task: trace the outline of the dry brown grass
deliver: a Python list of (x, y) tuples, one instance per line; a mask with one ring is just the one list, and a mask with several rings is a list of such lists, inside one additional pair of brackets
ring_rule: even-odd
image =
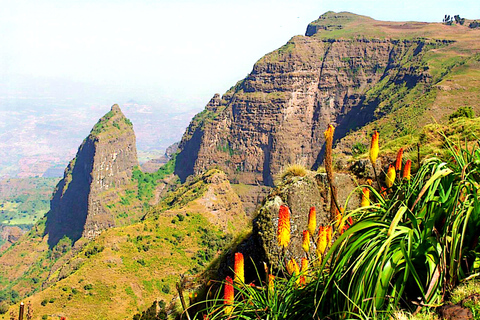
[(284, 181), (292, 177), (304, 177), (308, 172), (307, 168), (304, 166), (300, 164), (293, 164), (289, 165), (280, 173), (279, 178), (280, 181)]

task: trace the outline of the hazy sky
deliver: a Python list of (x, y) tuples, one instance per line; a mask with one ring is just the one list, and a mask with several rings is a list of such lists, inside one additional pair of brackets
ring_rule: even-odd
[(71, 96), (81, 97), (86, 101), (104, 100), (121, 103), (130, 99), (153, 103), (165, 108), (201, 109), (215, 92), (222, 93), (250, 72), (254, 63), (265, 54), (281, 46), (294, 35), (304, 34), (307, 24), (326, 11), (347, 11), (370, 16), (376, 19), (402, 21), (412, 20), (440, 22), (444, 14), (458, 14), (469, 19), (480, 18), (480, 7), (478, 0), (460, 1), (420, 1), (416, 0), (388, 1), (305, 0), (291, 1), (244, 0), (240, 1), (218, 0), (201, 1), (93, 0), (74, 1), (70, 0), (0, 0), (0, 98), (0, 102), (31, 95), (67, 98)]

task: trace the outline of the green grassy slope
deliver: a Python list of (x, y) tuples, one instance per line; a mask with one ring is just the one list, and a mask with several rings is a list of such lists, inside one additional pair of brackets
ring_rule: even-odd
[[(71, 248), (67, 240), (61, 240), (53, 250), (48, 250), (47, 239), (43, 235), (43, 226), (40, 222), (21, 240), (0, 256), (0, 285), (9, 297), (14, 290), (21, 296), (35, 292), (33, 296), (24, 300), (31, 302), (35, 311), (35, 319), (39, 319), (46, 315), (48, 319), (55, 319), (54, 315), (61, 315), (71, 319), (124, 319), (147, 308), (158, 298), (169, 301), (175, 296), (175, 282), (179, 280), (180, 274), (198, 275), (245, 229), (247, 223), (238, 198), (230, 187), (225, 175), (217, 170), (213, 170), (180, 188), (165, 199), (171, 204), (167, 207), (161, 206), (151, 212), (145, 220), (126, 226), (106, 230), (96, 239), (88, 243), (81, 239)], [(225, 209), (212, 210), (212, 207)], [(36, 252), (31, 253), (32, 246)]]

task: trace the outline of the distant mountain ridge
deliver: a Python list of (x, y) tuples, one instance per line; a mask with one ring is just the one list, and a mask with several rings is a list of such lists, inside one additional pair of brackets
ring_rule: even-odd
[[(266, 55), (255, 64), (251, 73), (221, 96), (216, 94), (202, 112), (196, 115), (187, 129), (179, 146), (176, 173), (184, 180), (190, 175), (199, 173), (217, 165), (227, 173), (232, 182), (273, 186), (274, 177), (288, 164), (299, 163), (315, 168), (322, 163), (324, 141), (323, 132), (330, 122), (336, 127), (335, 136), (337, 147), (348, 154), (355, 143), (367, 143), (366, 138), (375, 128), (385, 137), (393, 137), (415, 131), (434, 119), (442, 122), (458, 107), (467, 104), (480, 112), (477, 83), (480, 79), (478, 61), (480, 31), (458, 25), (448, 26), (440, 23), (396, 22), (380, 21), (346, 12), (327, 12), (308, 26), (306, 36), (295, 36), (284, 46)], [(444, 87), (455, 88), (447, 93), (455, 99), (445, 100)], [(455, 82), (462, 82), (457, 86), (449, 86)], [(477, 93), (466, 95), (470, 91)]]

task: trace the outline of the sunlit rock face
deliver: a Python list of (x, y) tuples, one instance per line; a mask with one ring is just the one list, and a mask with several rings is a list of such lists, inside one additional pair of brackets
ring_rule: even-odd
[(49, 245), (54, 246), (62, 237), (66, 236), (75, 242), (81, 237), (94, 238), (103, 230), (115, 226), (114, 218), (104, 205), (103, 197), (110, 188), (120, 187), (128, 183), (131, 179), (133, 168), (138, 165), (135, 134), (131, 123), (121, 111), (118, 105), (114, 105), (108, 113), (95, 125), (90, 134), (82, 143), (75, 158), (70, 162), (65, 171), (64, 177), (57, 185), (51, 201), (51, 209), (47, 216), (45, 233), (49, 235)]

